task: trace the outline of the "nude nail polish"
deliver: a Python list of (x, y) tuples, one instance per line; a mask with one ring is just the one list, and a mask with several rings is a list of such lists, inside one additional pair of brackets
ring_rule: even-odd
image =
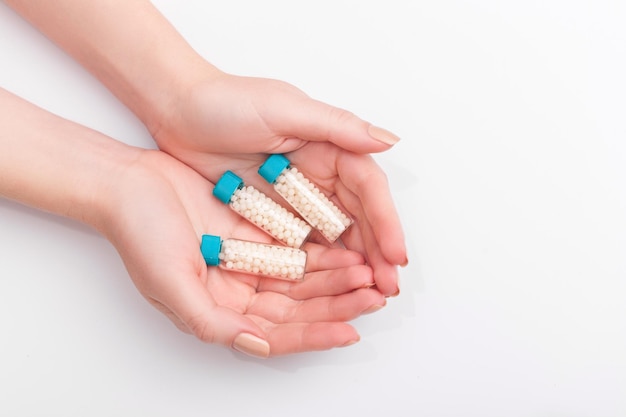
[(370, 314), (380, 310), (381, 309), (386, 306), (387, 303), (386, 299), (383, 299), (381, 304), (375, 304), (369, 307), (363, 311), (362, 312), (361, 314)]
[(380, 142), (384, 143), (388, 145), (393, 145), (397, 143), (400, 139), (400, 138), (387, 130), (373, 125), (369, 125), (368, 132), (370, 136)]
[(365, 315), (366, 314), (370, 314), (375, 312), (378, 311), (384, 307), (384, 305), (373, 305), (368, 308), (364, 310), (361, 314)]
[(351, 340), (338, 347), (345, 347), (350, 346), (359, 342), (360, 340), (360, 336), (358, 336), (356, 340)]
[(241, 333), (234, 339), (232, 347), (236, 350), (254, 357), (263, 358), (268, 358), (270, 353), (270, 347), (267, 341), (248, 333)]

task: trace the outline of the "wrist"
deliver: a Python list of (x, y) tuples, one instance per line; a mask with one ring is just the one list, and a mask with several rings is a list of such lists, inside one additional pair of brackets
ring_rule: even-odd
[(120, 196), (120, 188), (129, 186), (128, 181), (129, 173), (145, 151), (102, 136), (103, 141), (95, 141), (91, 144), (89, 154), (96, 157), (84, 161), (85, 171), (81, 174), (82, 179), (75, 189), (71, 199), (70, 211), (64, 214), (90, 226), (107, 237), (120, 209), (123, 209), (123, 202)]
[(60, 0), (52, 2), (45, 0), (9, 0), (8, 4), (61, 47), (93, 74), (143, 122), (151, 133), (159, 131), (161, 125), (175, 110), (181, 94), (200, 77), (209, 77), (219, 71), (200, 56), (176, 30), (150, 1), (137, 1), (117, 0), (77, 2), (73, 0)]
[(223, 72), (199, 56), (188, 55), (187, 59), (181, 58), (177, 64), (165, 64), (157, 71), (153, 71), (152, 79), (144, 80), (136, 88), (142, 90), (141, 99), (137, 99), (132, 103), (126, 103), (143, 123), (159, 146), (163, 131), (169, 132), (169, 126), (179, 126), (180, 120), (186, 116), (181, 113), (188, 107), (186, 103), (193, 94), (194, 89), (199, 85), (222, 76)]
[(112, 139), (100, 133), (52, 114), (0, 88), (0, 107), (5, 110), (0, 115), (0, 125), (4, 126), (0, 134), (0, 195), (40, 209), (81, 221), (99, 229), (108, 212), (109, 199), (121, 175), (137, 158), (139, 150)]

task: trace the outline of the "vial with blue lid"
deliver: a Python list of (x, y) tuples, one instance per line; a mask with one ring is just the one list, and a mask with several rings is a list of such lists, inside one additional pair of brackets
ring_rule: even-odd
[(352, 219), (341, 210), (311, 181), (295, 167), (291, 165), (290, 161), (281, 154), (273, 154), (268, 157), (258, 171), (265, 180), (274, 185), (274, 189), (312, 226), (316, 229), (331, 243), (335, 242), (344, 231), (353, 223)]
[(207, 266), (217, 266), (225, 270), (263, 276), (290, 281), (301, 281), (304, 277), (307, 258), (307, 253), (300, 249), (230, 238), (226, 239), (214, 235), (204, 234), (201, 241), (201, 252)]
[(311, 226), (302, 219), (288, 210), (254, 187), (249, 185), (245, 185), (242, 179), (231, 171), (226, 171), (214, 186), (213, 195), (237, 213), (270, 235), (276, 240), (289, 247), (300, 248), (307, 239), (312, 230)]

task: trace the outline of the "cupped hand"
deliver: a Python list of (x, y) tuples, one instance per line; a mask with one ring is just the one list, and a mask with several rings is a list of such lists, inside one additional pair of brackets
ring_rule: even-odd
[(182, 330), (193, 334), (204, 342), (221, 344), (252, 355), (262, 357), (345, 346), (360, 340), (356, 330), (347, 323), (361, 314), (377, 310), (385, 304), (384, 296), (373, 287), (373, 273), (357, 252), (309, 243), (304, 247), (309, 253), (305, 280), (296, 283), (236, 273), (216, 267), (207, 267), (200, 251), (200, 236), (205, 233), (271, 243), (269, 236), (240, 218), (211, 195), (212, 184), (189, 167), (160, 151), (140, 151), (135, 161), (123, 170), (120, 178), (111, 179), (116, 185), (111, 194), (102, 230), (119, 252), (132, 279), (143, 296), (167, 316)]
[(386, 297), (399, 293), (397, 265), (406, 265), (407, 259), (402, 228), (393, 202), (386, 175), (369, 154), (389, 149), (399, 138), (385, 130), (372, 125), (349, 112), (312, 99), (295, 87), (282, 81), (261, 78), (241, 77), (218, 72), (190, 83), (181, 83), (180, 92), (171, 102), (167, 116), (148, 126), (160, 148), (193, 168), (214, 183), (226, 169), (233, 170), (247, 182), (276, 197), (269, 186), (261, 181), (256, 172), (269, 153), (283, 153), (355, 220), (355, 224), (343, 235), (342, 240), (346, 247), (362, 254), (373, 269), (377, 287)]

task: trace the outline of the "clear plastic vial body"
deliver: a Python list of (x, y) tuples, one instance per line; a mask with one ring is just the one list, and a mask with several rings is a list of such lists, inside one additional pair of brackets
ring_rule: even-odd
[(209, 235), (202, 235), (201, 251), (207, 265), (220, 267), (227, 270), (291, 281), (298, 281), (304, 278), (307, 256), (305, 251), (295, 248), (281, 246), (235, 239), (223, 239), (219, 236)]
[(243, 180), (231, 171), (226, 171), (214, 187), (213, 194), (221, 201), (226, 204), (237, 213), (270, 235), (276, 240), (289, 247), (300, 248), (307, 239), (312, 230), (311, 226), (301, 218), (295, 215), (254, 187), (244, 185)]
[(342, 211), (320, 191), (318, 187), (301, 173), (296, 167), (291, 166), (289, 160), (280, 154), (274, 154), (269, 157), (259, 169), (259, 174), (270, 183), (274, 185), (276, 191), (312, 226), (318, 230), (329, 242), (334, 243), (339, 237), (354, 221)]

